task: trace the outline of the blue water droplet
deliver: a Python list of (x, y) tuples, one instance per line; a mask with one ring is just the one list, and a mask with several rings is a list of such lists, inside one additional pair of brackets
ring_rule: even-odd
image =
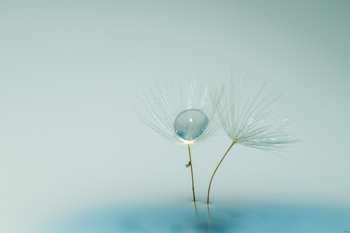
[(195, 139), (199, 137), (206, 129), (208, 125), (209, 121), (208, 117), (201, 111), (197, 109), (189, 109), (180, 113), (176, 118), (174, 122), (174, 129), (177, 135), (181, 138), (187, 141), (190, 141)]

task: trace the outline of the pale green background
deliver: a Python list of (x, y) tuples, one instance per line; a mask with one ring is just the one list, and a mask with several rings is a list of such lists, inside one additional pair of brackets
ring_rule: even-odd
[[(0, 232), (23, 232), (34, 229), (59, 216), (93, 206), (122, 203), (185, 200), (191, 199), (189, 170), (185, 168), (188, 156), (185, 151), (169, 143), (136, 119), (131, 107), (137, 107), (137, 97), (149, 85), (170, 79), (174, 83), (193, 78), (219, 84), (228, 81), (231, 73), (247, 75), (251, 84), (267, 81), (270, 87), (278, 86), (284, 93), (284, 112), (296, 117), (292, 129), (299, 134), (302, 142), (285, 153), (277, 155), (239, 146), (232, 151), (217, 176), (213, 187), (212, 200), (218, 202), (226, 200), (230, 203), (265, 202), (269, 201), (319, 203), (350, 205), (349, 165), (350, 73), (350, 1), (75, 1), (8, 1), (0, 0)], [(211, 172), (231, 141), (220, 131), (206, 143), (194, 148), (193, 155), (197, 196), (203, 202)]]

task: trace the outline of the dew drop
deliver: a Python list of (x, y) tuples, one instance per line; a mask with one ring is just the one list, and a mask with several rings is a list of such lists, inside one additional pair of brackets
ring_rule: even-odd
[(187, 141), (193, 140), (199, 137), (204, 132), (208, 125), (209, 121), (208, 117), (201, 111), (197, 109), (189, 109), (180, 113), (176, 118), (174, 122), (174, 129), (177, 135), (181, 138)]

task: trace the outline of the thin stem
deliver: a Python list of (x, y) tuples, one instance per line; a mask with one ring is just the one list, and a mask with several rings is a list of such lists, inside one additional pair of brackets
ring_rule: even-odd
[(191, 156), (190, 144), (188, 144), (189, 158), (190, 162), (189, 160), (189, 164), (191, 171), (192, 185), (193, 199), (195, 208), (197, 216), (198, 216), (197, 208), (196, 203), (195, 194), (194, 185), (193, 170)]
[(237, 141), (235, 138), (232, 143), (228, 150), (226, 152), (217, 166), (212, 176), (210, 181), (208, 191), (207, 198), (208, 214), (209, 212), (209, 199), (211, 184), (215, 174), (219, 167), (222, 162), (227, 154), (233, 146)]

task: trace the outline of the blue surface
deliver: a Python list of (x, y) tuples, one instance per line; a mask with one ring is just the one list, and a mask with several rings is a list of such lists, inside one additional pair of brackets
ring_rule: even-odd
[(44, 232), (65, 233), (110, 233), (123, 232), (127, 233), (156, 232), (169, 233), (196, 232), (228, 232), (251, 233), (308, 233), (312, 232), (323, 233), (343, 233), (350, 230), (350, 209), (321, 206), (295, 205), (270, 205), (250, 206), (234, 208), (235, 207), (211, 206), (210, 213), (210, 217), (211, 225), (208, 225), (208, 219), (206, 205), (199, 203), (198, 208), (199, 214), (197, 218), (192, 204), (186, 203), (182, 205), (164, 206), (120, 207), (110, 207), (92, 210), (73, 217), (58, 221)]

